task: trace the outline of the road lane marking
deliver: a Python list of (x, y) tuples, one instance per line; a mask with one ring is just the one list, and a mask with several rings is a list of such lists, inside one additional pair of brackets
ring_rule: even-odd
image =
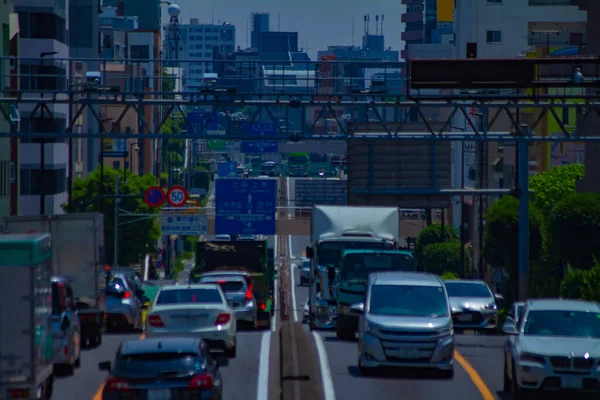
[(492, 393), (483, 380), (473, 367), (466, 360), (459, 352), (455, 350), (454, 355), (455, 360), (458, 362), (465, 371), (482, 396), (484, 400), (496, 400)]
[(318, 355), (319, 361), (321, 368), (321, 376), (323, 384), (324, 394), (324, 400), (335, 400), (335, 393), (330, 369), (328, 359), (323, 341), (319, 334), (313, 331), (312, 333), (314, 337)]
[[(277, 277), (275, 277), (273, 282), (274, 286), (274, 299), (272, 307), (279, 307), (278, 302), (278, 296)], [(274, 237), (274, 266), (277, 259), (279, 259), (278, 250), (278, 237), (277, 233)], [(273, 314), (271, 318), (271, 329), (274, 333), (276, 330), (276, 318), (277, 310), (275, 309)], [(277, 274), (275, 276), (280, 273), (280, 269), (281, 265), (279, 265)]]
[(296, 289), (295, 280), (295, 264), (290, 264), (290, 272), (291, 286), (292, 308), (293, 312), (294, 322), (298, 322), (297, 308), (296, 304), (296, 300), (295, 287)]
[(268, 400), (269, 396), (269, 372), (270, 350), (270, 344), (271, 332), (265, 332), (262, 337), (260, 354), (258, 379), (257, 386), (257, 400)]
[(295, 258), (292, 251), (292, 235), (288, 235), (288, 249), (289, 257), (291, 260)]

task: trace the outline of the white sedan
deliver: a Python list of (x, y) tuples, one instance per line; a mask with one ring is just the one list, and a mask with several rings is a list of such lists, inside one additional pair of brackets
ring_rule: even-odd
[(165, 286), (161, 288), (147, 317), (146, 324), (146, 337), (167, 337), (178, 336), (202, 338), (211, 348), (223, 350), (226, 356), (232, 358), (236, 357), (236, 323), (235, 312), (228, 304), (226, 298), (218, 284), (193, 284), (188, 286), (177, 285)]

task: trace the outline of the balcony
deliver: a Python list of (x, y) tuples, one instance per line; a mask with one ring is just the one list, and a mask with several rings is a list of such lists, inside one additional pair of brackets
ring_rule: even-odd
[(401, 22), (405, 23), (416, 22), (422, 22), (423, 20), (423, 13), (421, 12), (415, 12), (411, 13), (405, 13), (401, 15)]
[[(45, 167), (53, 169), (53, 166), (57, 166), (66, 165), (68, 162), (68, 147), (66, 143), (46, 143), (44, 146)], [(40, 162), (40, 143), (20, 143), (20, 164), (21, 168), (26, 168), (35, 169), (39, 168)]]
[[(23, 216), (36, 216), (40, 215), (40, 195), (20, 195), (19, 200), (19, 214)], [(67, 203), (68, 199), (68, 195), (65, 191), (57, 194), (45, 196), (45, 215), (55, 215), (64, 214), (61, 204)]]
[(406, 42), (422, 41), (423, 39), (423, 33), (422, 29), (417, 31), (408, 31), (402, 32), (401, 37), (402, 40)]

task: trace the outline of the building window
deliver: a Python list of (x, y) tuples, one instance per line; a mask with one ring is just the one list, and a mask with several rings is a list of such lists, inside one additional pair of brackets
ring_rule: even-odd
[(54, 39), (62, 43), (65, 43), (66, 35), (66, 25), (65, 20), (52, 13), (19, 13), (19, 23), (21, 28), (20, 33), (21, 38), (46, 39)]
[(149, 60), (150, 58), (150, 46), (148, 45), (132, 45), (131, 44), (130, 49), (131, 58), (134, 59)]
[(497, 44), (501, 43), (502, 39), (501, 35), (501, 31), (487, 31), (486, 34), (486, 42), (490, 44)]
[(40, 170), (36, 170), (22, 169), (20, 175), (20, 195), (40, 195), (42, 184), (44, 185), (44, 193), (47, 195), (52, 195), (65, 192), (66, 190), (66, 169), (48, 170), (44, 170), (43, 178)]
[(10, 165), (10, 181), (11, 183), (15, 183), (16, 181), (16, 166), (14, 162), (11, 162)]

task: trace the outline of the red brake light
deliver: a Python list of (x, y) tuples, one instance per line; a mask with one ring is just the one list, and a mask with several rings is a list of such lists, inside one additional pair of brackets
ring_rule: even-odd
[(131, 293), (128, 291), (124, 293), (124, 297), (127, 298), (127, 299), (131, 297)]
[(30, 398), (29, 391), (28, 389), (11, 389), (9, 392), (9, 397), (11, 398), (18, 399), (16, 398), (22, 399), (26, 399)]
[(248, 289), (245, 293), (245, 299), (247, 300), (251, 300), (252, 298), (252, 292), (249, 290)]
[(248, 283), (248, 285), (249, 289), (248, 289), (251, 293), (253, 291), (253, 287), (251, 283)]
[(104, 390), (111, 392), (122, 391), (127, 391), (131, 389), (129, 383), (125, 380), (121, 378), (116, 377), (112, 377), (107, 380), (104, 387)]
[(266, 303), (260, 303), (260, 305), (259, 306), (262, 311), (265, 311), (266, 309)]
[(220, 280), (219, 281), (218, 279), (217, 284), (222, 284), (226, 283), (226, 280), (222, 279)]
[(215, 325), (223, 325), (229, 323), (231, 319), (231, 316), (232, 315), (223, 313), (224, 314), (219, 314), (215, 322)]
[(189, 388), (193, 388), (212, 389), (213, 387), (213, 380), (211, 376), (207, 374), (199, 374), (201, 375), (197, 375), (193, 376), (188, 385)]
[(149, 324), (153, 327), (164, 327), (164, 324), (161, 319), (159, 315), (149, 315), (147, 319)]

